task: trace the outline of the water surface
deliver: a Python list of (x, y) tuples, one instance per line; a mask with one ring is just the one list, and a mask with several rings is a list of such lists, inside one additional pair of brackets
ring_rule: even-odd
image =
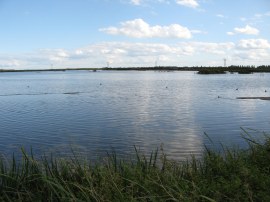
[[(19, 152), (19, 147), (32, 148), (37, 153), (51, 152), (63, 155), (70, 154), (70, 147), (74, 148), (91, 158), (102, 156), (113, 148), (121, 154), (129, 154), (134, 144), (146, 153), (161, 145), (170, 158), (179, 160), (185, 158), (192, 153), (199, 156), (205, 145), (210, 145), (204, 132), (208, 134), (215, 143), (219, 142), (228, 145), (245, 146), (241, 133), (240, 127), (256, 129), (263, 131), (270, 131), (270, 101), (262, 100), (239, 100), (235, 97), (257, 97), (270, 96), (270, 74), (256, 74), (242, 75), (236, 74), (214, 75), (199, 75), (194, 72), (114, 71), (102, 71), (98, 72), (82, 71), (68, 71), (64, 72), (40, 72), (0, 73), (0, 152), (8, 155)], [(252, 132), (255, 136), (261, 133)]]

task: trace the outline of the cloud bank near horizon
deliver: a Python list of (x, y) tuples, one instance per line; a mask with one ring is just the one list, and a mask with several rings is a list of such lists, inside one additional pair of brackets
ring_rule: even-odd
[[(9, 56), (9, 59), (0, 58), (0, 67), (9, 69), (13, 68), (22, 69), (51, 68), (52, 66), (56, 68), (93, 67), (105, 67), (109, 61), (112, 67), (127, 67), (154, 66), (157, 60), (159, 66), (175, 65), (173, 66), (199, 66), (203, 65), (208, 66), (222, 66), (222, 61), (225, 55), (229, 64), (241, 64), (245, 60), (254, 60), (260, 62), (257, 64), (263, 64), (270, 56), (270, 42), (265, 39), (243, 39), (236, 43), (230, 42), (220, 43), (216, 43), (189, 41), (172, 44), (155, 43), (107, 42), (92, 44), (88, 46), (72, 50), (58, 49), (42, 49), (36, 52), (26, 54), (23, 56)], [(205, 60), (202, 60), (198, 57), (202, 55)], [(197, 61), (195, 65), (193, 61)]]

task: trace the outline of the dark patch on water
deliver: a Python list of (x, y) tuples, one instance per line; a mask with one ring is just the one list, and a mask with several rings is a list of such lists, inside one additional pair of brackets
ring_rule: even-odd
[(245, 99), (243, 100), (250, 99), (255, 99), (266, 100), (270, 100), (270, 97), (237, 97), (237, 99)]
[(65, 92), (63, 93), (24, 93), (8, 94), (2, 94), (0, 95), (1, 97), (16, 96), (33, 96), (48, 95), (76, 95), (84, 93), (88, 93), (86, 92)]

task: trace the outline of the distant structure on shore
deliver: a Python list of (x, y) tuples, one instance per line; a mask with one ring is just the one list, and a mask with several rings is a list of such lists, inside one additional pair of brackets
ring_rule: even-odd
[(227, 67), (227, 63), (226, 65), (227, 59), (226, 58), (222, 59), (224, 60), (224, 67)]
[(153, 67), (158, 67), (158, 56), (155, 61), (155, 66)]

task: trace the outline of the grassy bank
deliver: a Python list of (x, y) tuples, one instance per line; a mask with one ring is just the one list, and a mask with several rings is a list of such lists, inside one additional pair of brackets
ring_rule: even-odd
[(135, 160), (122, 160), (117, 158), (117, 154), (113, 153), (107, 156), (108, 158), (96, 165), (92, 165), (88, 162), (84, 162), (80, 161), (74, 157), (67, 160), (43, 157), (43, 160), (36, 161), (33, 155), (28, 155), (23, 151), (23, 158), (20, 164), (17, 164), (15, 159), (0, 162), (0, 201), (270, 201), (270, 139), (268, 138), (262, 145), (252, 140), (247, 140), (250, 147), (246, 150), (229, 150), (225, 149), (223, 155), (207, 149), (202, 159), (198, 160), (193, 159), (183, 163), (175, 162), (168, 160), (162, 152), (157, 151), (152, 153), (148, 159), (137, 151)]

